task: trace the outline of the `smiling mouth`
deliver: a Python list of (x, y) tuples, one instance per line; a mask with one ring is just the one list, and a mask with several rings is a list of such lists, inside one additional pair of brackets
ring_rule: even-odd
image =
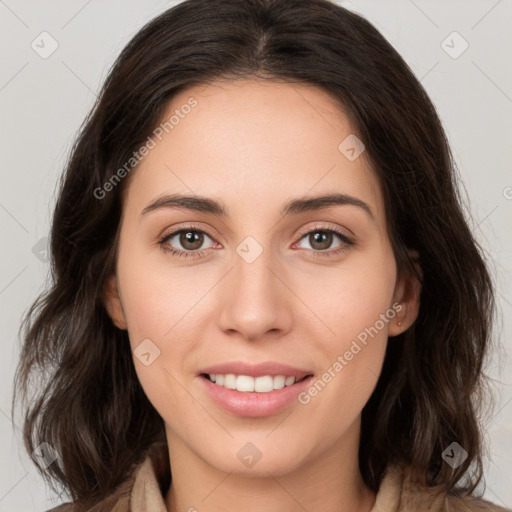
[(265, 375), (254, 377), (245, 375), (225, 374), (208, 374), (204, 373), (200, 375), (217, 386), (246, 393), (266, 393), (292, 386), (297, 383), (313, 376), (310, 374), (298, 379), (294, 376), (278, 375)]

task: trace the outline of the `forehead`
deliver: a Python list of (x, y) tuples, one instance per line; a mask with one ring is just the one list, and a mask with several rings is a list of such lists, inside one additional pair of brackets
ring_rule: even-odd
[(322, 89), (309, 85), (257, 80), (237, 80), (233, 82), (221, 81), (189, 87), (175, 96), (167, 106), (160, 125), (162, 133), (159, 138), (153, 137), (155, 145), (138, 165), (128, 192), (128, 200), (142, 210), (155, 196), (166, 193), (185, 192), (220, 198), (237, 214), (242, 214), (245, 207), (252, 210), (276, 203), (276, 209), (289, 197), (338, 192), (353, 195), (373, 204), (373, 208), (379, 216), (383, 209), (382, 198), (376, 177), (364, 152), (356, 160), (350, 160), (340, 148), (340, 143), (357, 135), (355, 129), (339, 103)]

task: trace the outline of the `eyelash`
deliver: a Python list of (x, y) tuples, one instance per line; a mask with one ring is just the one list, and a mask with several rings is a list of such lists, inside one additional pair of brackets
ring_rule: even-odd
[[(313, 258), (320, 258), (336, 256), (346, 251), (351, 246), (355, 245), (354, 241), (344, 233), (335, 229), (319, 226), (313, 228), (299, 234), (299, 242), (306, 236), (317, 232), (328, 233), (332, 233), (336, 234), (343, 245), (333, 250), (318, 250), (310, 249)], [(193, 225), (188, 225), (166, 235), (158, 241), (158, 245), (166, 252), (174, 256), (182, 258), (201, 258), (206, 254), (207, 250), (184, 251), (166, 246), (165, 244), (176, 235), (185, 232), (192, 232), (206, 234), (212, 239), (214, 238), (210, 233)]]

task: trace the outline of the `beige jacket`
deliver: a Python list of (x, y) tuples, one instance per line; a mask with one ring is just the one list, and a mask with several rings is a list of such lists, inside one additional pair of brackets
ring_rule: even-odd
[[(436, 492), (435, 488), (419, 489), (413, 485), (398, 467), (393, 466), (388, 468), (378, 491), (375, 504), (370, 512), (425, 512), (512, 512), (512, 509), (506, 509), (472, 496), (454, 497)], [(146, 458), (135, 470), (130, 477), (110, 496), (101, 503), (86, 512), (167, 512), (162, 491), (166, 482), (170, 481), (169, 467), (161, 462), (166, 459), (161, 453), (168, 448), (165, 442), (154, 445)], [(52, 509), (47, 512), (81, 512), (71, 502)]]

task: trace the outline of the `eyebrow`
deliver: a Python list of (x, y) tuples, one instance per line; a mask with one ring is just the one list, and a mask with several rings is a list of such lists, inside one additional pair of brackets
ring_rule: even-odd
[[(181, 208), (208, 213), (225, 218), (229, 216), (229, 210), (224, 203), (204, 196), (192, 195), (171, 194), (160, 197), (145, 207), (141, 214), (144, 215), (161, 208)], [(358, 198), (344, 194), (329, 194), (325, 195), (310, 197), (302, 197), (291, 200), (285, 204), (280, 213), (282, 217), (309, 211), (314, 211), (324, 209), (333, 206), (343, 206), (347, 205), (359, 207), (363, 210), (370, 216), (372, 220), (375, 220), (372, 210), (368, 204)]]

